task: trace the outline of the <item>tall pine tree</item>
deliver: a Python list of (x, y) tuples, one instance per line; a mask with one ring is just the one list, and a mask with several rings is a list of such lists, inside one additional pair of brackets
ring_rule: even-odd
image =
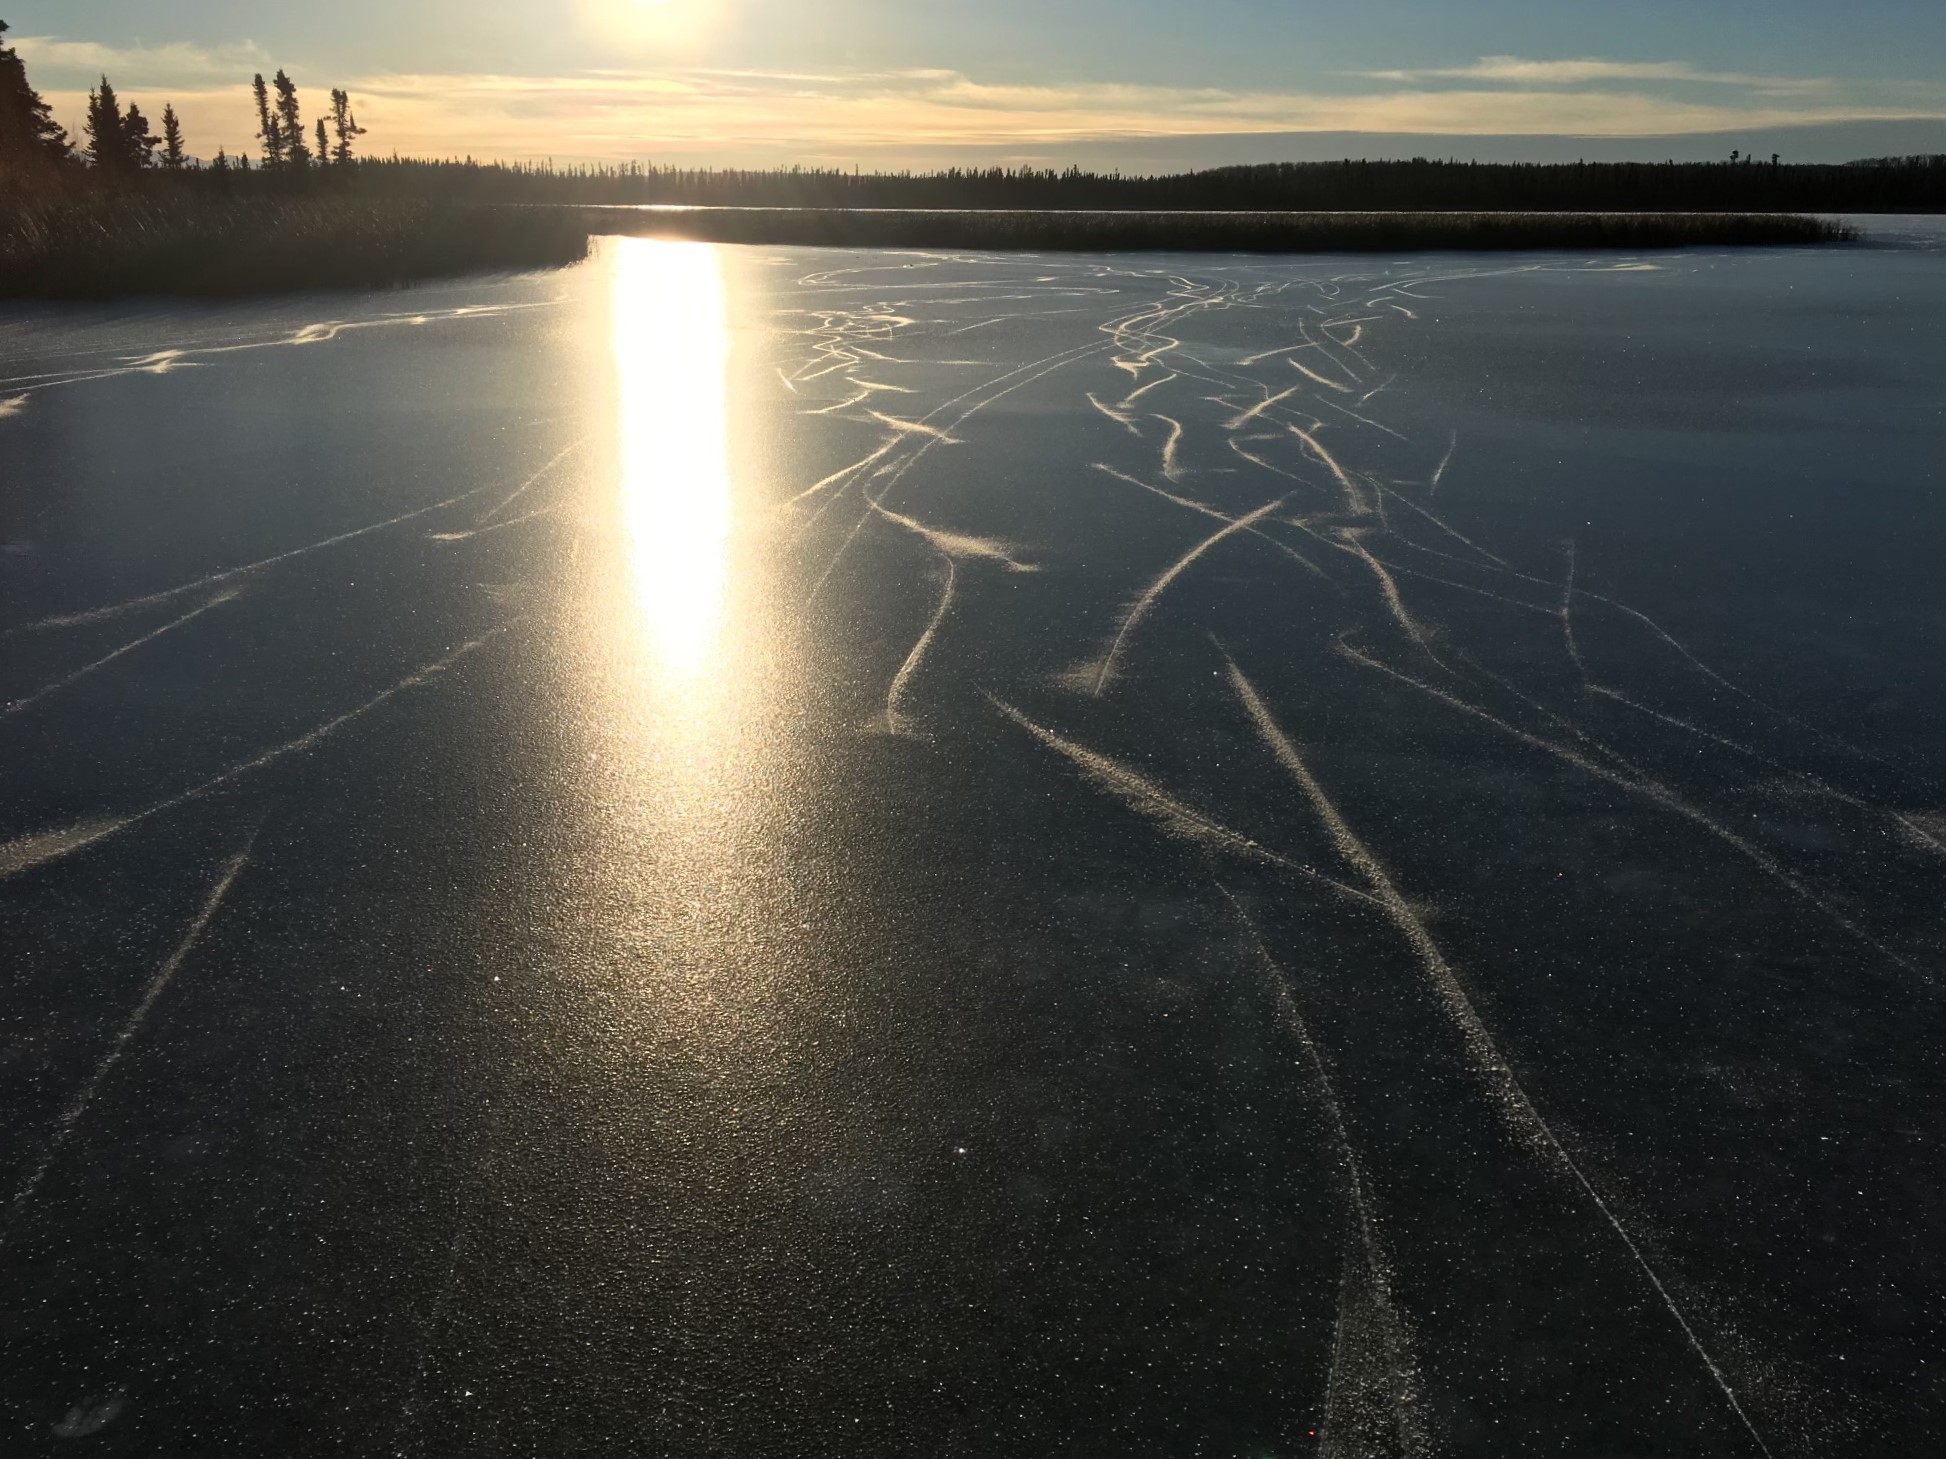
[(49, 106), (28, 83), (25, 68), (16, 51), (3, 43), (8, 24), (0, 19), (0, 177), (49, 171), (72, 159), (66, 131), (55, 123)]
[(305, 167), (310, 162), (310, 154), (305, 142), (299, 101), (295, 84), (281, 68), (273, 79), (276, 116), (284, 147), (283, 161), (293, 169)]
[(108, 177), (127, 177), (155, 165), (155, 149), (162, 139), (151, 133), (148, 121), (137, 105), (131, 103), (124, 113), (112, 85), (104, 75), (98, 87), (90, 92), (86, 121), (89, 155), (96, 169)]
[(127, 166), (132, 172), (155, 167), (155, 149), (163, 139), (151, 133), (149, 123), (137, 105), (131, 103), (122, 120), (122, 143)]
[(334, 164), (343, 165), (353, 162), (353, 144), (355, 139), (366, 134), (366, 130), (358, 124), (350, 108), (349, 94), (340, 88), (331, 91), (332, 125), (337, 139), (331, 155)]
[(185, 164), (184, 140), (179, 120), (172, 104), (165, 104), (162, 119), (163, 130), (162, 137), (163, 152), (161, 165), (169, 171), (181, 171)]
[(125, 174), (135, 170), (134, 159), (124, 132), (124, 121), (117, 96), (110, 82), (103, 76), (98, 87), (90, 91), (85, 123), (88, 156), (98, 171), (111, 176)]
[(270, 104), (269, 93), (264, 77), (259, 72), (253, 79), (253, 92), (259, 119), (259, 130), (257, 134), (263, 144), (263, 161), (266, 168), (275, 168), (283, 162), (285, 146), (281, 125)]

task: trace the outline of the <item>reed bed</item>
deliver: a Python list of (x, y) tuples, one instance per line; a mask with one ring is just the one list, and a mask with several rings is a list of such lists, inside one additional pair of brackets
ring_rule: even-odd
[(230, 197), (185, 192), (178, 195), (104, 193), (0, 205), (0, 298), (80, 299), (148, 295), (222, 297), (317, 289), (368, 289), (484, 270), (541, 268), (568, 264), (588, 256), (588, 234), (578, 219), (561, 212), (328, 195), (281, 198), (259, 194)]

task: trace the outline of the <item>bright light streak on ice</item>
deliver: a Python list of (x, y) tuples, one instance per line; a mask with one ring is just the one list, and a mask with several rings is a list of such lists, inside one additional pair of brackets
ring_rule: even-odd
[(619, 397), (621, 493), (636, 593), (650, 645), (663, 665), (684, 675), (696, 674), (710, 657), (723, 613), (730, 518), (727, 369), (729, 348), (724, 289), (717, 252), (711, 245), (657, 240), (617, 239), (612, 325)]

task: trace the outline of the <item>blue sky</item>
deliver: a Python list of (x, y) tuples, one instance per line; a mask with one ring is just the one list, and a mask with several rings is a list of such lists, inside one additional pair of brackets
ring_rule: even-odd
[[(217, 0), (0, 0), (32, 73), (70, 120), (87, 81), (101, 70), (154, 109), (174, 99), (200, 151), (249, 146), (248, 75), (285, 65), (312, 92), (346, 85), (377, 147), (417, 153), (735, 162), (1097, 161), (1150, 154), (1204, 162), (1232, 153), (1385, 152), (1455, 138), (1449, 153), (1714, 153), (1721, 132), (1796, 155), (1870, 136), (1856, 150), (1940, 150), (1946, 133), (1946, 0), (1707, 0), (1598, 3), (1526, 0), (973, 0), (560, 0), (539, 7), (491, 0), (345, 0), (305, 7)], [(1345, 133), (1378, 134), (1370, 146), (1341, 141)]]

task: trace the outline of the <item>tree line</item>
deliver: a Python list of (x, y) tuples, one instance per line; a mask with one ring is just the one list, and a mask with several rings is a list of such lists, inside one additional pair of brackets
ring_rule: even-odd
[[(148, 171), (181, 172), (206, 168), (188, 152), (181, 122), (171, 102), (163, 106), (158, 134), (138, 103), (124, 104), (106, 75), (89, 92), (82, 145), (79, 151), (29, 80), (19, 52), (3, 43), (9, 24), (0, 19), (0, 180), (30, 183), (87, 168), (104, 180), (120, 181)], [(307, 135), (297, 86), (282, 68), (268, 84), (261, 73), (252, 79), (261, 149), (258, 169), (289, 174), (323, 167), (347, 167), (355, 161), (355, 144), (367, 131), (357, 123), (347, 91), (332, 89), (326, 114), (316, 119), (314, 131)], [(230, 158), (220, 147), (206, 170), (220, 172), (252, 170), (249, 157)]]
[(469, 202), (840, 208), (1156, 211), (1347, 211), (1806, 212), (1821, 213), (1946, 212), (1946, 154), (1882, 158), (1827, 165), (1745, 157), (1704, 162), (1509, 164), (1430, 159), (1264, 164), (1151, 176), (1069, 169), (951, 168), (936, 172), (871, 172), (799, 167), (765, 170), (703, 169), (634, 163), (606, 166), (381, 159), (361, 162), (361, 188)]

